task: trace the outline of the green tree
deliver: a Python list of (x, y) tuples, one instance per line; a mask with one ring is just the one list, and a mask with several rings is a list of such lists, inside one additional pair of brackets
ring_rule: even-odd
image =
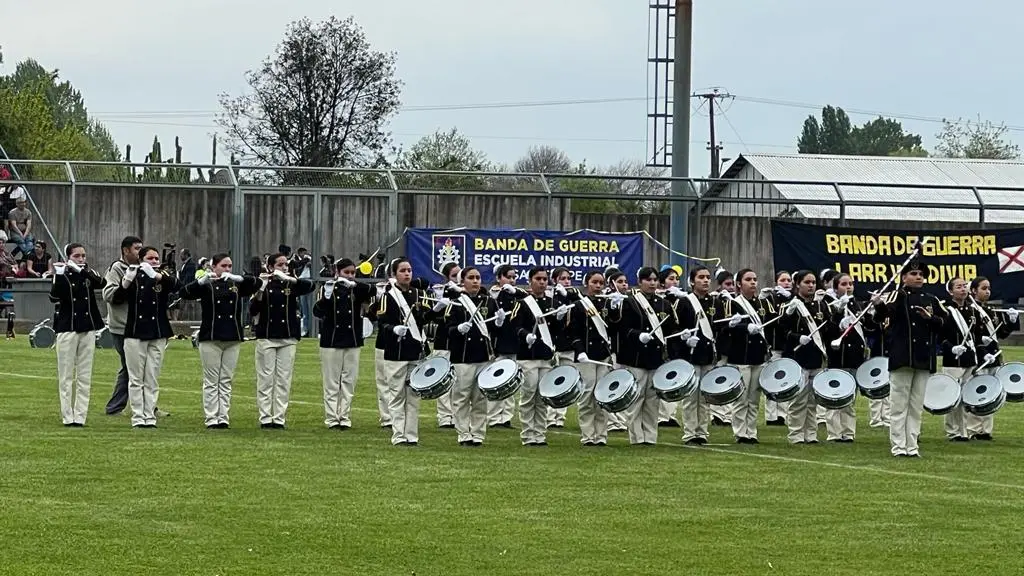
[(943, 128), (936, 136), (938, 142), (935, 149), (936, 156), (947, 158), (999, 159), (1005, 160), (1018, 159), (1020, 155), (1020, 147), (1006, 138), (1008, 128), (1003, 124), (995, 125), (989, 121), (982, 121), (979, 116), (978, 121), (966, 121), (959, 119), (955, 122), (943, 119)]
[(844, 110), (839, 107), (825, 106), (822, 111), (820, 122), (814, 115), (810, 116), (805, 120), (798, 142), (798, 152), (804, 154), (826, 154), (849, 155), (886, 156), (896, 155), (905, 156), (918, 156), (927, 155), (921, 145), (921, 136), (905, 132), (900, 122), (890, 119), (879, 117), (860, 126), (853, 126)]
[(921, 136), (904, 132), (901, 123), (893, 119), (882, 118), (881, 116), (858, 127), (854, 127), (851, 134), (855, 153), (860, 155), (875, 156), (926, 156), (927, 152), (923, 149)]
[[(8, 155), (13, 158), (64, 160), (69, 159), (98, 160), (96, 151), (87, 137), (73, 126), (59, 127), (54, 120), (46, 92), (46, 86), (41, 83), (18, 90), (8, 86), (0, 86), (0, 141), (4, 142)], [(21, 176), (27, 179), (64, 181), (66, 177), (63, 168), (51, 166), (30, 166), (23, 167)]]
[[(454, 128), (446, 132), (438, 131), (431, 135), (423, 137), (408, 150), (399, 155), (395, 167), (400, 170), (478, 172), (491, 170), (490, 164), (483, 153), (473, 148), (471, 140)], [(484, 190), (487, 181), (480, 175), (468, 174), (449, 175), (427, 174), (419, 174), (396, 172), (395, 176), (398, 186), (404, 189), (443, 190)]]
[[(601, 174), (607, 178), (559, 178), (559, 185), (562, 190), (580, 194), (581, 198), (572, 198), (572, 211), (579, 213), (652, 214), (668, 213), (669, 203), (665, 201), (653, 200), (651, 196), (667, 196), (670, 189), (668, 181), (657, 179), (665, 176), (665, 169), (647, 166), (644, 162), (625, 160), (602, 170), (588, 169), (583, 162), (572, 172), (581, 175), (592, 175)], [(585, 198), (588, 193), (612, 194), (617, 198)]]

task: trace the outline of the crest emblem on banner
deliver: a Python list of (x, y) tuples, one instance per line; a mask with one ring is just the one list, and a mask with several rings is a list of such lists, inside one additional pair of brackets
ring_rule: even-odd
[(464, 235), (438, 235), (434, 234), (432, 237), (433, 269), (440, 274), (442, 269), (446, 264), (453, 263), (457, 264), (461, 268), (465, 267), (465, 256), (466, 240)]

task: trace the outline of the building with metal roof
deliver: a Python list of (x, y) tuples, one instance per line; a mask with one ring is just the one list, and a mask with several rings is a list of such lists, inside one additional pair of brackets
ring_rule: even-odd
[[(716, 216), (793, 217), (797, 218), (863, 220), (907, 220), (977, 223), (1024, 223), (1024, 211), (1000, 210), (999, 206), (1024, 205), (1024, 161), (825, 155), (804, 155), (747, 154), (739, 156), (720, 178), (738, 182), (717, 182), (708, 186), (703, 196), (704, 214)], [(828, 204), (800, 204), (801, 200)], [(851, 201), (870, 205), (850, 205)]]

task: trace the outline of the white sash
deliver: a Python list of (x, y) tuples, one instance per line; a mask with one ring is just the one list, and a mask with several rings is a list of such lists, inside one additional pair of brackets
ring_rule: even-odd
[(667, 342), (662, 330), (657, 315), (642, 292), (638, 291), (633, 294), (634, 300), (638, 305), (640, 309), (647, 317), (653, 329), (653, 334), (663, 345)]
[(408, 327), (410, 335), (416, 340), (420, 342), (425, 342), (425, 337), (419, 328), (406, 300), (403, 293), (398, 287), (393, 285), (389, 292), (404, 316), (403, 323)]
[(748, 300), (744, 296), (740, 295), (733, 298), (734, 301), (739, 303), (740, 307), (743, 308), (744, 312), (749, 315), (751, 321), (757, 325), (761, 325), (763, 323), (759, 315)]
[(970, 328), (964, 318), (959, 309), (957, 309), (955, 305), (948, 308), (950, 315), (961, 334), (968, 343), (972, 340), (970, 332)]
[(699, 327), (702, 334), (709, 340), (714, 341), (714, 338), (710, 322), (707, 317), (697, 296), (692, 293), (686, 293), (686, 299), (692, 307), (695, 313), (698, 327)]
[(584, 310), (590, 318), (595, 328), (604, 341), (608, 344), (612, 344), (608, 333), (607, 326), (596, 307), (587, 296), (581, 296), (580, 302)]
[(982, 306), (975, 301), (971, 301), (974, 308), (980, 315), (985, 326), (989, 333), (989, 336), (994, 340), (996, 340), (996, 329), (992, 319)]
[[(867, 344), (867, 341), (863, 331), (862, 324), (859, 322), (855, 322), (853, 325), (856, 333), (860, 336), (862, 343)], [(853, 321), (856, 321), (856, 315), (850, 311), (848, 306), (843, 306), (844, 313), (844, 317), (849, 318)]]
[(553, 351), (555, 350), (552, 338), (545, 318), (537, 302), (532, 294), (523, 298), (523, 302), (534, 316), (536, 330), (540, 333), (541, 339), (546, 346)]
[(458, 300), (469, 315), (472, 322), (476, 326), (483, 336), (489, 340), (491, 340), (487, 326), (484, 320), (478, 312), (478, 309), (468, 294), (463, 293), (459, 296)]
[(810, 331), (812, 340), (816, 346), (823, 354), (827, 355), (818, 327), (802, 300), (797, 298), (795, 304), (799, 313), (803, 318), (807, 324)]

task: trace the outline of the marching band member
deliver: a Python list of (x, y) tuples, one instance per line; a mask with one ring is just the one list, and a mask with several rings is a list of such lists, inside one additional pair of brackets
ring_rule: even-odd
[(890, 439), (892, 455), (898, 457), (920, 457), (918, 444), (925, 391), (928, 379), (936, 370), (936, 345), (944, 324), (946, 314), (940, 302), (933, 296), (923, 291), (924, 277), (924, 266), (920, 259), (914, 258), (901, 271), (900, 288), (883, 297), (878, 295), (873, 296), (875, 322), (880, 324), (888, 319), (892, 338), (889, 359), (891, 386), (891, 414)]
[[(726, 296), (730, 296), (736, 293), (735, 277), (732, 272), (719, 267), (715, 274), (717, 296), (719, 303), (723, 302)], [(712, 416), (712, 425), (727, 427), (732, 426), (734, 412), (737, 402), (725, 406), (717, 405), (710, 405), (709, 410)], [(730, 330), (719, 330), (719, 339), (717, 343), (717, 348), (720, 358), (724, 357), (729, 345), (728, 338)]]
[[(374, 350), (374, 375), (380, 428), (391, 428), (390, 403), (389, 389), (384, 368), (384, 341), (378, 329)], [(391, 287), (391, 283), (386, 283), (385, 287), (377, 292), (367, 309), (365, 315), (371, 322), (377, 324), (377, 311), (380, 307), (381, 299), (388, 297), (387, 292)]]
[(244, 303), (255, 294), (260, 284), (259, 280), (252, 275), (241, 276), (233, 273), (232, 259), (225, 253), (218, 253), (211, 258), (211, 271), (188, 283), (179, 292), (179, 297), (186, 300), (199, 300), (201, 307), (201, 323), (197, 338), (200, 357), (203, 367), (203, 377), (202, 390), (205, 425), (210, 429), (228, 428), (233, 376), (237, 365), (241, 344), (244, 339), (243, 323)]
[(569, 315), (567, 333), (573, 350), (575, 366), (581, 375), (583, 391), (577, 403), (582, 446), (606, 446), (608, 430), (607, 413), (597, 403), (595, 397), (596, 383), (611, 370), (601, 363), (610, 363), (612, 353), (610, 328), (602, 315), (606, 313), (606, 299), (599, 298), (604, 289), (604, 274), (599, 270), (590, 270), (584, 277), (585, 296), (575, 303)]
[[(691, 268), (689, 274), (689, 282), (692, 292), (679, 299), (676, 309), (679, 319), (680, 328), (684, 331), (684, 346), (680, 347), (681, 357), (694, 366), (698, 382), (703, 375), (714, 367), (717, 360), (714, 320), (722, 313), (714, 297), (710, 295), (711, 273), (706, 267), (699, 265)], [(709, 405), (701, 394), (698, 384), (691, 393), (680, 402), (682, 410), (683, 442), (688, 445), (705, 445), (708, 440), (708, 426), (710, 419)]]
[[(1003, 312), (995, 313), (987, 304), (991, 294), (991, 282), (985, 277), (977, 277), (971, 281), (970, 288), (973, 300), (972, 304), (979, 318), (978, 327), (979, 339), (974, 343), (979, 346), (978, 353), (984, 352), (984, 356), (979, 359), (983, 362), (988, 361), (988, 367), (996, 368), (1004, 363), (1001, 355), (996, 355), (999, 350), (998, 339), (1004, 339), (1014, 332), (1020, 329), (1019, 312), (1012, 307)], [(980, 417), (972, 414), (965, 414), (966, 429), (971, 439), (987, 441), (992, 440), (994, 415)]]
[[(864, 327), (858, 324), (839, 343), (838, 347), (828, 346), (827, 361), (828, 368), (842, 369), (856, 377), (856, 371), (866, 359), (868, 352)], [(844, 273), (837, 273), (832, 280), (832, 287), (836, 297), (823, 299), (831, 306), (830, 314), (833, 322), (838, 324), (838, 330), (840, 334), (853, 324), (857, 314), (863, 309), (864, 305), (854, 299), (854, 284), (851, 277)], [(853, 443), (856, 433), (856, 413), (855, 403), (841, 410), (827, 410), (826, 415), (827, 442)]]
[[(962, 387), (965, 382), (965, 377), (978, 363), (976, 344), (980, 344), (981, 319), (968, 301), (968, 285), (961, 277), (954, 277), (947, 282), (946, 289), (949, 296), (944, 305), (950, 321), (943, 325), (940, 344), (942, 351), (942, 372), (957, 380)], [(944, 416), (944, 426), (947, 438), (955, 442), (969, 442), (963, 406), (959, 404)], [(976, 343), (975, 334), (979, 335)]]
[(124, 330), (124, 348), (129, 380), (129, 403), (132, 411), (131, 424), (137, 428), (156, 428), (156, 405), (159, 393), (158, 379), (168, 338), (173, 335), (168, 316), (168, 303), (178, 286), (173, 267), (161, 268), (159, 249), (148, 245), (139, 250), (140, 265), (129, 265), (112, 297), (112, 304), (127, 303), (127, 315)]
[[(431, 315), (432, 320), (428, 323), (434, 330), (433, 349), (434, 355), (449, 357), (448, 348), (448, 331), (444, 329), (444, 320), (443, 315), (436, 317)], [(455, 428), (453, 420), (453, 403), (451, 391), (440, 396), (436, 401), (436, 408), (438, 428)], [(449, 262), (442, 267), (441, 272), (446, 281), (446, 286), (457, 286), (460, 280), (461, 269), (457, 263)], [(443, 298), (445, 287), (441, 287), (434, 293), (437, 298)]]
[(391, 287), (380, 301), (377, 312), (378, 324), (378, 338), (383, 340), (384, 354), (384, 374), (388, 383), (393, 445), (414, 446), (418, 444), (418, 421), (420, 398), (407, 382), (417, 363), (429, 353), (426, 338), (421, 329), (429, 311), (439, 312), (451, 303), (443, 298), (432, 307), (427, 303), (426, 294), (422, 289), (413, 286), (413, 271), (409, 260), (403, 257), (392, 260), (389, 268), (391, 273)]
[[(494, 271), (497, 284), (491, 287), (491, 296), (500, 308), (508, 314), (512, 313), (518, 300), (526, 296), (526, 292), (517, 288), (515, 285), (518, 273), (512, 266), (505, 264), (496, 267)], [(510, 359), (515, 360), (519, 349), (519, 344), (514, 325), (509, 321), (494, 329), (495, 335), (493, 342), (494, 350), (497, 359)], [(495, 402), (488, 401), (488, 427), (512, 428), (511, 422), (516, 408), (516, 396), (513, 395), (503, 401)]]
[[(660, 288), (664, 291), (663, 296), (667, 302), (677, 310), (677, 318), (679, 315), (678, 306), (681, 299), (685, 297), (685, 293), (678, 287), (679, 281), (678, 273), (670, 266), (664, 265), (658, 274)], [(680, 427), (679, 420), (675, 417), (679, 412), (681, 402), (667, 402), (661, 399), (659, 407), (659, 426), (672, 427)], [(681, 352), (683, 347), (675, 347)]]
[(817, 401), (811, 385), (813, 379), (826, 365), (827, 347), (832, 335), (829, 324), (831, 317), (829, 306), (823, 300), (824, 294), (817, 294), (818, 281), (815, 273), (809, 270), (797, 271), (793, 278), (796, 292), (793, 302), (788, 306), (778, 328), (786, 333), (787, 337), (785, 350), (782, 356), (794, 360), (800, 365), (804, 382), (800, 392), (789, 404), (788, 439), (792, 444), (817, 443)]
[(373, 299), (375, 287), (368, 283), (355, 282), (356, 271), (355, 262), (348, 258), (341, 258), (334, 263), (334, 278), (325, 282), (318, 292), (312, 311), (313, 315), (321, 319), (320, 334), (320, 352), (325, 418), (324, 423), (330, 429), (347, 429), (351, 427), (351, 404), (359, 371), (359, 357), (364, 341), (361, 313), (362, 307)]
[[(610, 303), (617, 300), (619, 304), (629, 296), (630, 290), (628, 280), (624, 273), (614, 268), (610, 268), (605, 271), (606, 282), (609, 304), (605, 309), (606, 315), (611, 311)], [(627, 431), (627, 426), (626, 416), (624, 412), (606, 413), (608, 432)], [(620, 347), (621, 336), (614, 323), (608, 321), (608, 325), (610, 338), (612, 342), (612, 362), (616, 369), (624, 368), (617, 360)]]
[(728, 346), (725, 352), (726, 362), (740, 370), (745, 387), (743, 396), (732, 405), (732, 428), (737, 444), (758, 444), (757, 420), (760, 401), (760, 389), (759, 380), (762, 368), (769, 354), (767, 338), (761, 326), (777, 313), (771, 302), (765, 298), (759, 296), (756, 273), (749, 269), (742, 269), (735, 275), (739, 282), (739, 294), (731, 298), (718, 298), (722, 301), (723, 319), (730, 319), (723, 330)]
[[(768, 298), (777, 311), (782, 305), (792, 299), (792, 277), (789, 271), (776, 271), (774, 288), (762, 288), (762, 295)], [(781, 403), (765, 398), (765, 420), (767, 426), (785, 426), (788, 409), (788, 402)], [(781, 359), (781, 352), (784, 348), (785, 334), (771, 327), (767, 335), (771, 352), (771, 360)]]
[(523, 371), (520, 403), (521, 439), (523, 446), (546, 446), (546, 405), (541, 398), (538, 385), (541, 379), (551, 370), (554, 358), (553, 332), (558, 329), (554, 323), (548, 323), (544, 315), (553, 308), (552, 299), (546, 295), (548, 278), (547, 271), (541, 268), (534, 268), (529, 271), (529, 294), (515, 305), (511, 317), (519, 345), (517, 359)]
[[(819, 280), (818, 291), (821, 295), (816, 297), (820, 299), (824, 299), (827, 304), (831, 304), (836, 299), (836, 295), (832, 284), (833, 280), (838, 272), (829, 268), (822, 269), (818, 277)], [(818, 425), (827, 424), (827, 411), (825, 407), (820, 405), (816, 405), (816, 421)]]
[(89, 404), (96, 337), (96, 331), (103, 328), (104, 323), (99, 311), (94, 291), (104, 287), (106, 281), (88, 266), (85, 248), (81, 244), (73, 243), (67, 245), (64, 250), (67, 262), (53, 264), (54, 273), (49, 298), (55, 305), (55, 316), (53, 327), (56, 334), (56, 349), (60, 410), (64, 426), (81, 427), (85, 425)]
[(313, 292), (316, 286), (311, 280), (296, 278), (288, 274), (289, 262), (286, 254), (276, 253), (268, 257), (267, 272), (261, 275), (262, 285), (250, 301), (250, 312), (253, 317), (253, 331), (257, 339), (255, 355), (257, 382), (257, 401), (261, 428), (284, 429), (289, 399), (297, 342), (301, 339), (300, 301), (299, 297)]
[(441, 329), (446, 332), (450, 354), (449, 358), (455, 368), (456, 378), (451, 394), (455, 428), (460, 446), (481, 446), (484, 440), (487, 427), (487, 400), (477, 384), (478, 376), (492, 358), (492, 336), (486, 322), (493, 318), (495, 327), (499, 329), (505, 324), (506, 314), (481, 286), (481, 276), (479, 270), (471, 265), (461, 270), (459, 279), (462, 284), (462, 292), (459, 297), (460, 306), (448, 306), (445, 312), (444, 323)]
[[(873, 358), (887, 355), (889, 347), (889, 334), (887, 322), (880, 324), (876, 323), (872, 314), (866, 314), (862, 320), (863, 328), (869, 339), (869, 357)], [(891, 405), (889, 396), (881, 399), (869, 399), (869, 426), (873, 428), (888, 427), (890, 423)]]
[[(554, 307), (562, 309), (565, 313), (558, 317), (560, 321), (565, 318), (561, 328), (552, 335), (555, 343), (556, 355), (556, 361), (559, 365), (564, 362), (569, 363), (573, 362), (574, 354), (566, 327), (568, 320), (568, 313), (574, 302), (579, 296), (579, 292), (571, 287), (571, 272), (566, 268), (560, 267), (554, 269), (551, 273), (552, 284), (549, 290)], [(564, 428), (566, 415), (568, 408), (556, 409), (548, 406), (546, 411), (547, 427)]]
[(634, 377), (641, 396), (627, 411), (627, 425), (631, 444), (656, 444), (658, 435), (658, 416), (660, 399), (655, 392), (652, 381), (652, 374), (666, 359), (666, 349), (671, 343), (664, 336), (677, 332), (678, 324), (675, 311), (667, 301), (656, 293), (658, 282), (657, 270), (646, 266), (638, 271), (639, 290), (633, 291), (629, 299), (619, 302), (613, 300), (610, 304), (609, 320), (616, 325), (620, 338), (617, 361), (624, 366)]

